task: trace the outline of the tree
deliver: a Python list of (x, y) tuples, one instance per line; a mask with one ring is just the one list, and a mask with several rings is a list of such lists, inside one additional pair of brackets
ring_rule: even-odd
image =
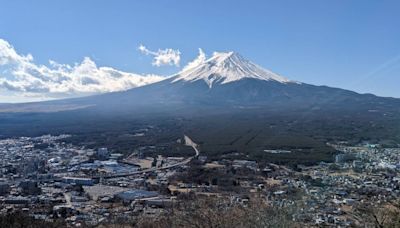
[(378, 207), (365, 204), (358, 206), (355, 212), (354, 216), (358, 223), (363, 226), (368, 227), (382, 228), (391, 227), (395, 228), (396, 227), (400, 227), (400, 202), (396, 202), (392, 203), (386, 204)]
[(223, 228), (272, 227), (282, 228), (289, 227), (296, 227), (292, 220), (291, 221), (292, 216), (287, 209), (271, 207), (261, 202), (261, 200), (252, 201), (249, 205), (245, 206), (240, 204), (233, 204), (228, 200), (224, 200), (209, 198), (204, 199), (190, 199), (176, 205), (168, 212), (163, 215), (156, 218), (143, 216), (141, 217), (136, 225), (141, 228), (154, 228), (169, 227), (173, 228), (177, 227), (198, 228), (210, 228), (214, 227)]

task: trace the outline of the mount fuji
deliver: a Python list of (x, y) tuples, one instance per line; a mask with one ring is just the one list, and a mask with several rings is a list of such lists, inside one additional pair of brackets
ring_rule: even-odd
[(84, 106), (111, 107), (117, 109), (135, 109), (139, 106), (143, 107), (174, 108), (192, 104), (195, 108), (203, 107), (224, 108), (236, 108), (286, 109), (294, 110), (299, 109), (311, 109), (315, 110), (326, 109), (363, 111), (376, 110), (399, 109), (399, 99), (377, 97), (371, 94), (359, 94), (351, 91), (325, 86), (317, 86), (291, 80), (259, 66), (244, 58), (240, 54), (233, 52), (215, 52), (211, 58), (193, 62), (186, 67), (182, 71), (159, 82), (125, 91), (72, 100)]
[(215, 52), (212, 57), (208, 59), (202, 58), (192, 62), (180, 72), (161, 81), (144, 86), (124, 91), (73, 99), (10, 105), (0, 105), (0, 111), (5, 112), (47, 112), (80, 109), (89, 109), (108, 110), (113, 113), (121, 110), (134, 111), (145, 108), (156, 109), (174, 109), (178, 107), (182, 108), (190, 104), (196, 108), (204, 107), (222, 108), (257, 108), (274, 110), (279, 109), (287, 109), (294, 110), (299, 109), (326, 110), (351, 110), (359, 112), (394, 110), (399, 110), (400, 106), (399, 99), (378, 97), (371, 94), (359, 94), (351, 91), (323, 86), (317, 86), (290, 80), (280, 75), (259, 66), (244, 58), (240, 54), (233, 52)]

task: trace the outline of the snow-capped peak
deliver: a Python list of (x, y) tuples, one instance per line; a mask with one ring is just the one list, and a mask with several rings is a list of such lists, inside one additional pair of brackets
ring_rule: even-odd
[(171, 82), (184, 81), (191, 81), (204, 80), (210, 88), (216, 83), (223, 84), (232, 82), (247, 78), (252, 78), (261, 80), (272, 81), (283, 83), (287, 83), (291, 81), (281, 76), (263, 68), (245, 59), (236, 52), (214, 52), (212, 57), (208, 59), (204, 59), (204, 53), (200, 50), (199, 58), (196, 59), (175, 76), (175, 79)]

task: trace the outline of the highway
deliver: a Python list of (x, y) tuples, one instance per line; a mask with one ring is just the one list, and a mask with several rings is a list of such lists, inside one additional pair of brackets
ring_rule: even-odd
[(184, 145), (192, 147), (195, 152), (195, 155), (188, 158), (182, 161), (168, 166), (160, 167), (153, 167), (151, 168), (138, 171), (126, 173), (113, 174), (109, 175), (99, 175), (93, 176), (90, 178), (97, 179), (102, 178), (107, 179), (130, 176), (143, 174), (153, 172), (160, 170), (164, 170), (174, 168), (180, 166), (186, 165), (187, 164), (195, 158), (199, 156), (200, 154), (199, 146), (188, 136), (184, 134)]

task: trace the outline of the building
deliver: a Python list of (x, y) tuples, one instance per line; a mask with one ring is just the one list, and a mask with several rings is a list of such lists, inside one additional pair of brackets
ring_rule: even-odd
[(232, 166), (235, 168), (247, 168), (253, 170), (257, 170), (257, 163), (256, 161), (242, 160), (235, 160), (232, 162)]
[(97, 151), (96, 155), (97, 159), (102, 160), (108, 160), (110, 156), (109, 152), (107, 148), (99, 148)]
[(116, 195), (116, 198), (119, 199), (124, 202), (131, 202), (138, 199), (154, 197), (158, 196), (158, 194), (157, 192), (141, 190), (129, 190), (127, 191), (121, 192)]
[(354, 162), (353, 160), (353, 170), (359, 172), (364, 168), (364, 164), (363, 162), (359, 160), (355, 160)]
[(347, 153), (343, 153), (341, 154), (337, 154), (335, 157), (335, 163), (342, 163), (352, 161), (356, 159), (356, 156), (353, 154)]
[(29, 198), (25, 197), (17, 196), (19, 197), (9, 197), (5, 199), (4, 198), (4, 203), (7, 204), (29, 204), (30, 202)]
[(64, 183), (80, 185), (90, 186), (94, 185), (94, 180), (90, 178), (86, 178), (70, 177), (63, 177), (63, 181)]
[(0, 183), (0, 196), (2, 196), (7, 195), (10, 191), (10, 185), (7, 183)]
[(202, 163), (205, 163), (207, 160), (207, 156), (198, 156), (198, 160)]
[(25, 195), (37, 195), (41, 193), (41, 189), (38, 185), (38, 182), (30, 180), (23, 180), (25, 181), (21, 181), (18, 187), (20, 188), (22, 193)]

